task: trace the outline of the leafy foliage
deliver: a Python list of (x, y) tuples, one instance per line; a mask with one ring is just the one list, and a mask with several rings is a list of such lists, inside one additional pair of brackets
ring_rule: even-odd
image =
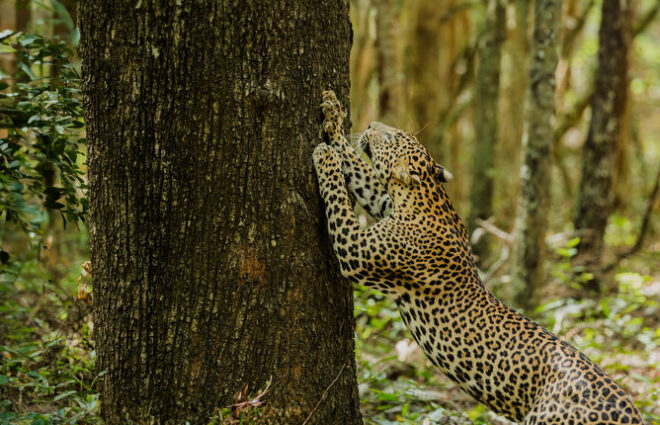
[[(58, 271), (50, 270), (45, 261), (35, 259), (14, 263), (18, 276), (11, 286), (7, 285), (0, 287), (0, 406), (0, 425), (11, 424), (41, 425), (50, 424), (100, 424), (98, 417), (98, 394), (96, 383), (103, 373), (95, 370), (95, 351), (91, 336), (92, 327), (90, 310), (87, 304), (75, 300), (76, 282), (80, 272), (81, 254), (87, 241), (84, 235), (68, 236), (61, 249), (63, 256), (57, 259)], [(55, 273), (59, 274), (58, 279), (52, 280)]]
[[(60, 236), (56, 255), (48, 250), (49, 244), (42, 241), (47, 224), (58, 214), (65, 223), (83, 221), (88, 208), (83, 166), (85, 145), (79, 77), (73, 64), (74, 53), (64, 42), (22, 32), (2, 31), (0, 35), (0, 54), (15, 59), (15, 72), (0, 75), (0, 237), (4, 249), (0, 250), (0, 381), (0, 424), (69, 424), (98, 423), (97, 412), (98, 396), (95, 383), (99, 376), (94, 369), (95, 351), (90, 341), (91, 324), (87, 305), (75, 302), (76, 279), (82, 254), (86, 256), (86, 237), (75, 230)], [(26, 240), (38, 248), (23, 256), (13, 254), (24, 251)]]
[[(0, 199), (1, 213), (0, 220), (17, 225), (26, 233), (41, 234), (48, 210), (59, 211), (64, 222), (70, 221), (79, 222), (83, 220), (88, 208), (84, 175), (81, 165), (84, 159), (84, 126), (78, 75), (71, 62), (73, 53), (63, 41), (47, 39), (39, 35), (8, 31), (2, 31), (0, 35), (0, 53), (15, 55), (17, 71), (13, 81), (5, 74), (0, 82)], [(4, 264), (8, 259), (8, 252), (2, 251), (0, 258)]]

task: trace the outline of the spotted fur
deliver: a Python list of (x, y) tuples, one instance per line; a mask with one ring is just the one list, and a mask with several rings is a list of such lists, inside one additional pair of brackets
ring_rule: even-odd
[[(370, 156), (373, 167), (364, 162), (344, 138), (342, 127), (343, 113), (334, 93), (330, 91), (323, 94), (324, 130), (328, 134), (330, 145), (323, 143), (314, 148), (313, 158), (321, 195), (325, 203), (328, 229), (343, 275), (355, 282), (376, 288), (394, 297), (403, 319), (417, 342), (434, 365), (469, 394), (495, 412), (526, 425), (641, 424), (641, 416), (628, 395), (609, 377), (583, 354), (534, 322), (506, 306), (484, 288), (474, 264), (467, 234), (442, 185), (451, 176), (444, 168), (436, 164), (427, 150), (412, 135), (380, 123), (372, 123), (362, 136), (358, 145)], [(348, 190), (379, 221), (367, 228), (361, 228), (353, 212)]]

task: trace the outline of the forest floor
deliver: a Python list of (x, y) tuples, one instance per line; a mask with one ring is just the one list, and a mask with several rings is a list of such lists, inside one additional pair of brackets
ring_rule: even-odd
[[(0, 283), (0, 424), (99, 424), (97, 381), (101, 374), (96, 371), (90, 306), (77, 298), (78, 282), (86, 248), (84, 235), (68, 235), (56, 254), (46, 246), (38, 259), (16, 262), (13, 270), (15, 283)], [(554, 294), (546, 293), (546, 302), (532, 314), (536, 320), (583, 351), (626, 388), (650, 425), (660, 423), (660, 275), (652, 275), (660, 261), (659, 248), (623, 261), (612, 276), (618, 287), (618, 292), (596, 298), (569, 296), (578, 292), (576, 278), (563, 250), (547, 263), (552, 277), (547, 287), (555, 288)], [(405, 424), (510, 424), (505, 419), (494, 415), (464, 394), (434, 369), (411, 339), (392, 301), (373, 291), (356, 289), (357, 350), (358, 376), (362, 410), (366, 425)], [(493, 290), (498, 293), (506, 279), (494, 281)]]

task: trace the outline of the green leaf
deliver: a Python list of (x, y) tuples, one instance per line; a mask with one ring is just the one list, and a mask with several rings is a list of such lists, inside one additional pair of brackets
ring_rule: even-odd
[(79, 45), (80, 37), (80, 32), (78, 27), (74, 28), (71, 34), (71, 44), (75, 47), (77, 47)]
[(580, 242), (580, 237), (576, 237), (568, 241), (567, 246), (568, 248), (572, 248), (577, 246)]
[(6, 375), (0, 375), (0, 385), (6, 385), (9, 381)]
[(42, 415), (38, 415), (34, 417), (31, 423), (31, 425), (48, 425), (47, 419)]
[(16, 33), (12, 30), (8, 29), (6, 30), (0, 31), (0, 42), (11, 36)]
[(21, 37), (20, 36), (19, 42), (21, 45), (26, 46), (30, 45), (36, 41), (39, 37), (37, 35), (31, 34), (27, 34)]
[(69, 12), (65, 6), (61, 2), (57, 0), (51, 0), (51, 4), (52, 4), (57, 14), (61, 19), (65, 26), (70, 30), (74, 30), (74, 24)]
[(572, 258), (577, 252), (578, 251), (574, 248), (560, 248), (556, 250), (556, 253), (561, 256), (567, 258)]
[(25, 63), (21, 63), (20, 62), (19, 67), (30, 79), (31, 80), (36, 80), (37, 78), (33, 73), (29, 66)]
[(600, 306), (606, 318), (609, 318), (611, 313), (609, 306), (606, 299), (602, 299), (600, 302)]
[(73, 390), (71, 390), (58, 395), (59, 396), (54, 397), (53, 401), (58, 401), (67, 397), (68, 397), (77, 393), (77, 391)]

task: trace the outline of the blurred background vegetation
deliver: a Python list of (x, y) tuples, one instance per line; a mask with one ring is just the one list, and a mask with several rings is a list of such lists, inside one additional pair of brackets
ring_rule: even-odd
[[(85, 178), (85, 135), (79, 88), (80, 70), (74, 0), (0, 0), (0, 424), (99, 424), (95, 382), (102, 372), (94, 370), (89, 274), (81, 267), (89, 257), (84, 220), (88, 205)], [(552, 199), (546, 210), (546, 249), (537, 299), (525, 312), (582, 350), (615, 377), (630, 392), (649, 423), (660, 423), (660, 240), (658, 236), (658, 202), (652, 202), (660, 161), (660, 27), (658, 0), (635, 1), (631, 19), (626, 105), (614, 159), (611, 210), (598, 263), (577, 261), (580, 239), (573, 226), (582, 168), (581, 156), (592, 118), (592, 101), (599, 68), (598, 55), (602, 0), (564, 0), (560, 22), (555, 98), (556, 112), (548, 188)], [(522, 0), (494, 3), (475, 0), (351, 0), (354, 35), (351, 63), (351, 130), (353, 139), (374, 119), (413, 132), (456, 177), (447, 187), (461, 216), (471, 224), (473, 243), (479, 244), (479, 263), (487, 287), (510, 304), (516, 300), (512, 288), (513, 237), (520, 191), (531, 22), (530, 3)], [(367, 424), (434, 423), (449, 415), (458, 422), (508, 424), (473, 402), (435, 371), (410, 338), (392, 300), (360, 287), (356, 291), (358, 376), (364, 417)], [(477, 175), (492, 179), (492, 207), (484, 223), (472, 219), (481, 199), (473, 196)], [(492, 163), (486, 170), (474, 168), (484, 158), (478, 140), (492, 138)], [(484, 68), (493, 57), (500, 84), (493, 84)], [(498, 125), (478, 107), (492, 103)], [(601, 285), (597, 292), (590, 283), (597, 274)]]

